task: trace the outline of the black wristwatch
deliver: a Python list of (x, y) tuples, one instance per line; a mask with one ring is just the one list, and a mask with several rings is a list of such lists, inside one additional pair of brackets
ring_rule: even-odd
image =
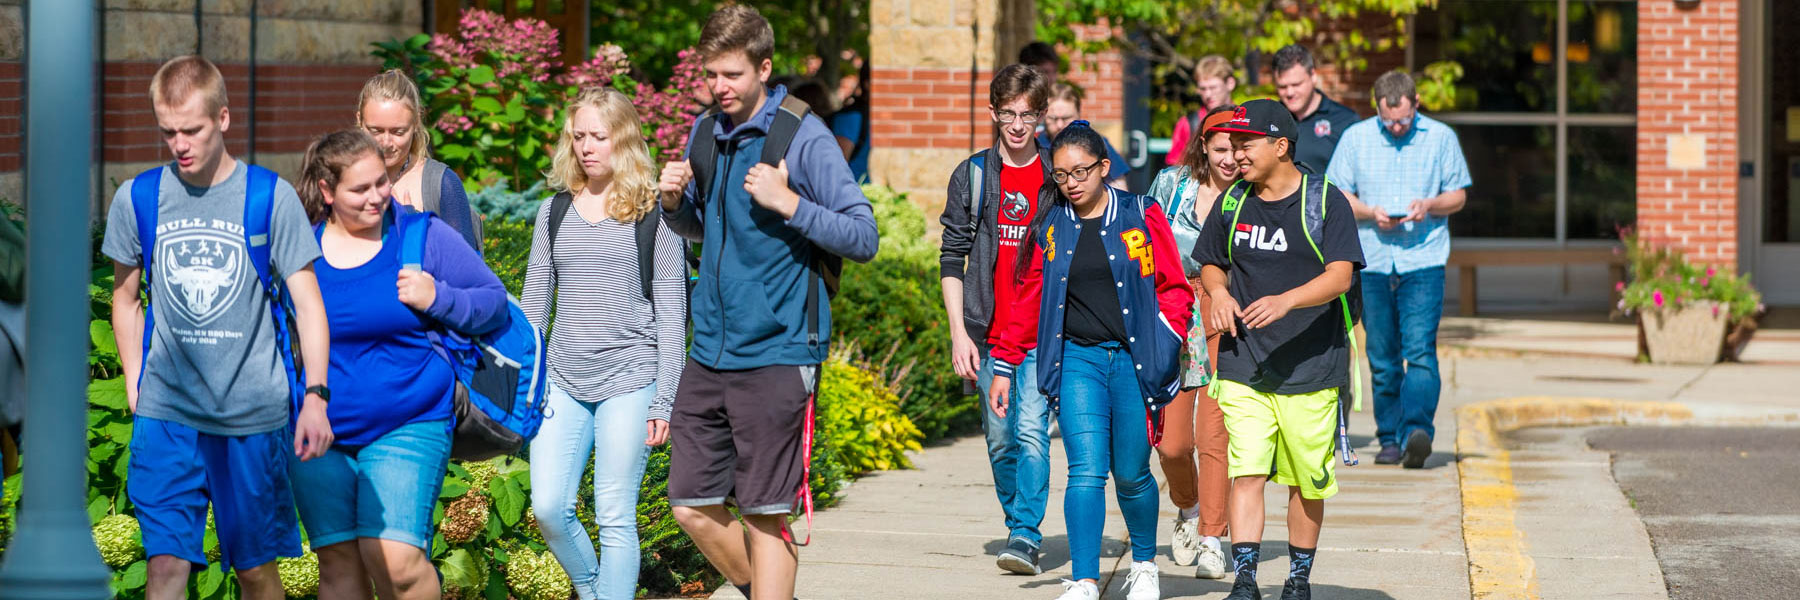
[(306, 388), (304, 393), (311, 395), (316, 395), (323, 401), (329, 403), (331, 395), (330, 389), (324, 385), (314, 385)]

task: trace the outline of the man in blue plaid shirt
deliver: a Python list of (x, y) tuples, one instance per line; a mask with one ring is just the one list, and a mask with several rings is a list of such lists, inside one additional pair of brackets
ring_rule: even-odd
[(1419, 114), (1416, 84), (1405, 72), (1395, 71), (1382, 75), (1373, 86), (1379, 115), (1356, 123), (1344, 132), (1329, 163), (1328, 178), (1347, 194), (1356, 213), (1366, 266), (1362, 273), (1363, 312), (1373, 383), (1377, 436), (1382, 448), (1375, 462), (1420, 469), (1430, 454), (1440, 387), (1436, 346), (1450, 242), (1448, 216), (1463, 209), (1471, 177), (1456, 134), (1444, 123)]

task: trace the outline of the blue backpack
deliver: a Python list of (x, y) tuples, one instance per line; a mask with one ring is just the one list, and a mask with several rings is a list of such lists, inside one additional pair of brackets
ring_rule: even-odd
[[(518, 300), (509, 295), (509, 319), (506, 327), (472, 338), (453, 331), (431, 331), (434, 349), (452, 365), (457, 380), (454, 405), (455, 420), (452, 457), (463, 461), (478, 461), (518, 452), (538, 431), (544, 417), (548, 379), (543, 340), (537, 329), (531, 325)], [(401, 240), (400, 257), (404, 269), (422, 270), (427, 234), (433, 214), (397, 208), (396, 227)]]
[[(287, 374), (290, 397), (290, 425), (297, 418), (305, 396), (305, 382), (292, 301), (283, 280), (272, 276), (269, 234), (277, 174), (256, 165), (247, 165), (246, 199), (243, 223), (248, 257), (271, 309), (274, 320), (277, 350)], [(146, 298), (152, 298), (150, 276), (155, 255), (155, 232), (158, 224), (160, 185), (165, 166), (145, 171), (132, 180), (131, 194), (141, 253), (141, 288)], [(144, 360), (148, 358), (154, 330), (154, 301), (146, 301), (142, 344)], [(139, 384), (144, 373), (140, 369)]]

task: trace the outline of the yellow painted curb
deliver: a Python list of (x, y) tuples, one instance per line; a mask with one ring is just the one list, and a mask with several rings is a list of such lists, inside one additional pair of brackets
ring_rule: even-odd
[(1515, 522), (1516, 489), (1513, 484), (1510, 457), (1500, 437), (1515, 429), (1544, 426), (1590, 426), (1652, 420), (1679, 422), (1693, 419), (1692, 411), (1680, 403), (1634, 402), (1589, 398), (1522, 397), (1484, 402), (1462, 407), (1456, 413), (1458, 432), (1456, 442), (1465, 545), (1468, 560), (1472, 598), (1483, 600), (1538, 600), (1539, 594), (1534, 562), (1526, 552), (1527, 542)]

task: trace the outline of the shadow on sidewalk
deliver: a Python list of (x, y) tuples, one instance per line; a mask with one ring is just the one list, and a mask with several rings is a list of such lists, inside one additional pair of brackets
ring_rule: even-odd
[[(1048, 573), (1066, 567), (1071, 561), (1066, 533), (1046, 537), (1041, 544), (1039, 564), (1041, 572)], [(1127, 545), (1119, 540), (1109, 536), (1102, 539), (1101, 554), (1102, 559), (1121, 557), (1127, 552)], [(989, 556), (998, 556), (999, 552), (1005, 548), (1009, 540), (1004, 538), (989, 541), (984, 546), (984, 553)]]

